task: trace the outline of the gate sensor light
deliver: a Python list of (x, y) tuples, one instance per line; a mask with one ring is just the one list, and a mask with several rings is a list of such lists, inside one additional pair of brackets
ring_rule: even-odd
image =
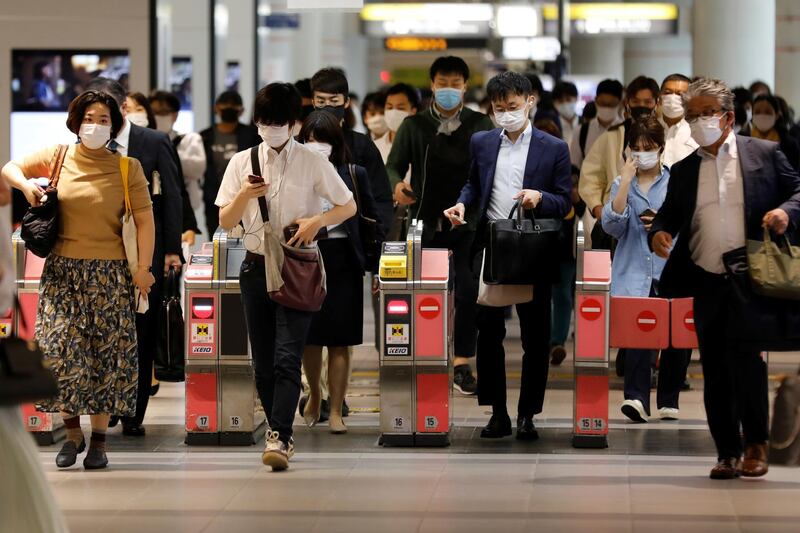
[(409, 312), (409, 307), (408, 303), (402, 300), (390, 300), (387, 305), (387, 313), (391, 315), (407, 315)]

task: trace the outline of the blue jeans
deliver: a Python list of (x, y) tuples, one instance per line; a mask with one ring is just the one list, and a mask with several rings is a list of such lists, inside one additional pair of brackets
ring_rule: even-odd
[(560, 265), (560, 282), (552, 286), (552, 313), (550, 339), (551, 346), (559, 345), (563, 346), (566, 342), (569, 330), (573, 312), (576, 268), (576, 261), (571, 258), (566, 260), (561, 260)]
[(240, 284), (244, 309), (254, 366), (256, 387), (271, 429), (279, 432), (281, 440), (287, 443), (292, 434), (292, 427), (301, 391), (301, 365), (303, 352), (313, 313), (290, 309), (274, 302), (268, 297), (264, 265), (254, 261), (244, 260), (240, 272)]

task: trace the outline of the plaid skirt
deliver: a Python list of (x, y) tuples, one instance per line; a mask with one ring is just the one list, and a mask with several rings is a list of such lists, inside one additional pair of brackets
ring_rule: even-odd
[(125, 260), (71, 259), (50, 254), (46, 261), (41, 281), (35, 335), (46, 361), (58, 380), (60, 392), (58, 397), (36, 405), (38, 410), (48, 412), (64, 411), (71, 414), (107, 414), (123, 416), (134, 416), (136, 407), (138, 376), (138, 361), (132, 279)]

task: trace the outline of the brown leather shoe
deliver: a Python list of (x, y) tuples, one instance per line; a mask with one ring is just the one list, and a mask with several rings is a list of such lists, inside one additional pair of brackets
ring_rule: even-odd
[(767, 444), (752, 444), (746, 446), (742, 462), (739, 469), (741, 476), (748, 477), (760, 477), (765, 475), (768, 471), (768, 449)]
[(736, 458), (724, 458), (719, 461), (710, 473), (710, 479), (723, 480), (733, 479), (739, 476), (739, 460)]

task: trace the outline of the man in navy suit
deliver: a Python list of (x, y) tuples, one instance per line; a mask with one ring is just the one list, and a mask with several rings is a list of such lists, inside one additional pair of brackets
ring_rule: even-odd
[[(487, 87), (499, 129), (474, 134), (471, 139), (471, 167), (468, 181), (462, 190), (457, 204), (444, 212), (454, 225), (462, 224), (467, 207), (478, 202), (480, 215), (477, 242), (484, 242), (488, 221), (507, 218), (517, 200), (521, 199), (523, 208), (533, 210), (536, 217), (563, 219), (571, 208), (570, 196), (572, 185), (568, 144), (533, 127), (529, 119), (530, 110), (536, 105), (530, 81), (517, 72), (505, 72), (491, 79)], [(534, 441), (538, 436), (532, 417), (542, 411), (549, 366), (549, 337), (551, 317), (551, 285), (540, 284), (535, 287), (533, 300), (516, 306), (522, 334), (523, 358), (521, 388), (517, 414), (517, 439)], [(479, 305), (477, 350), (478, 390), (479, 405), (492, 405), (493, 415), (481, 434), (482, 438), (497, 438), (512, 435), (511, 423), (507, 410), (504, 340), (505, 335), (504, 308)], [(557, 262), (557, 256), (549, 259)]]
[(778, 234), (797, 229), (800, 218), (800, 179), (776, 143), (734, 135), (734, 96), (723, 81), (702, 77), (691, 85), (683, 97), (686, 119), (700, 149), (673, 165), (665, 202), (655, 218), (649, 236), (652, 250), (661, 257), (668, 258), (660, 282), (662, 292), (672, 297), (694, 296), (694, 314), (704, 377), (704, 400), (709, 427), (718, 451), (718, 463), (710, 472), (711, 479), (728, 479), (740, 476), (759, 477), (767, 473), (768, 407), (767, 367), (757, 346), (749, 346), (739, 340), (745, 324), (763, 318), (753, 304), (737, 297), (737, 287), (728, 272), (731, 258), (742, 254), (747, 240), (762, 240), (765, 227)]

